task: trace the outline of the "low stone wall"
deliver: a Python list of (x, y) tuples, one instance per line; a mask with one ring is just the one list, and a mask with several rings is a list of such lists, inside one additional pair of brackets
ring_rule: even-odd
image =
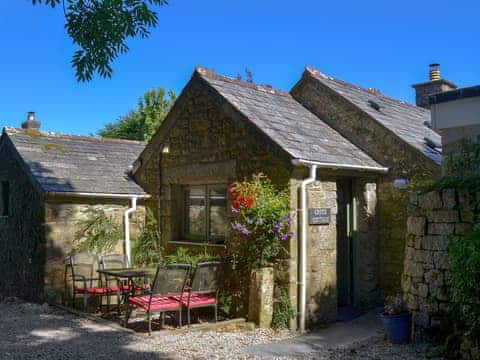
[(407, 231), (407, 240), (405, 252), (404, 271), (402, 278), (402, 288), (407, 307), (413, 314), (416, 335), (421, 334), (423, 330), (438, 324), (437, 314), (446, 307), (449, 301), (446, 289), (445, 278), (449, 263), (447, 248), (450, 235), (462, 236), (471, 228), (474, 218), (473, 203), (471, 197), (465, 192), (448, 189), (440, 192), (435, 191), (424, 194), (420, 194), (412, 192), (409, 197)]

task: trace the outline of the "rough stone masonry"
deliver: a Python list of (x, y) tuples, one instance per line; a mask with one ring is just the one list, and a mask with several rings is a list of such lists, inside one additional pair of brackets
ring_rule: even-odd
[(449, 238), (453, 235), (462, 236), (471, 228), (474, 220), (474, 203), (472, 197), (467, 192), (448, 189), (441, 191), (434, 191), (423, 194), (411, 192), (409, 197), (407, 231), (407, 239), (405, 251), (404, 272), (402, 278), (402, 286), (407, 308), (412, 312), (415, 326), (415, 335), (419, 336), (426, 329), (439, 324), (438, 313), (444, 310), (449, 301), (445, 279), (449, 263), (447, 251)]

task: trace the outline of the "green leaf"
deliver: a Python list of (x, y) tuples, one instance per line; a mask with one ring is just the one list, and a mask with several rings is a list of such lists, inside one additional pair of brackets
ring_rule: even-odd
[(169, 3), (163, 0), (50, 0), (32, 0), (33, 5), (44, 4), (54, 8), (61, 4), (65, 15), (66, 20), (65, 29), (72, 40), (79, 48), (73, 55), (71, 63), (75, 70), (77, 81), (90, 81), (97, 74), (104, 78), (110, 78), (113, 73), (112, 63), (119, 56), (129, 51), (127, 40), (138, 36), (145, 38), (149, 36), (151, 29), (156, 27), (158, 23), (158, 15), (153, 7), (163, 6)]

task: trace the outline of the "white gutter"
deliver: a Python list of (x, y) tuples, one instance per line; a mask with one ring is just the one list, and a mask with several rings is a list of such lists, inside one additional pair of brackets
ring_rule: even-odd
[(301, 218), (300, 247), (300, 265), (299, 284), (300, 288), (299, 301), (299, 327), (300, 331), (305, 331), (306, 305), (306, 283), (307, 261), (307, 210), (308, 206), (307, 201), (307, 186), (316, 180), (316, 175), (317, 165), (310, 165), (310, 177), (302, 181), (301, 186), (300, 204)]
[(147, 199), (151, 197), (150, 195), (146, 194), (126, 194), (104, 193), (98, 193), (78, 192), (47, 192), (48, 195), (60, 196), (83, 197), (109, 198), (122, 199), (131, 199), (135, 197), (139, 199)]
[(135, 196), (131, 198), (131, 207), (125, 211), (124, 215), (125, 237), (125, 250), (127, 266), (130, 266), (131, 262), (131, 254), (130, 233), (130, 225), (129, 218), (130, 214), (136, 211), (137, 207), (137, 196), (136, 198)]
[(385, 173), (390, 170), (386, 167), (378, 167), (370, 166), (356, 165), (337, 163), (333, 163), (313, 161), (301, 159), (293, 159), (292, 161), (293, 165), (297, 166), (304, 165), (308, 166), (315, 165), (322, 168), (339, 169), (344, 169), (364, 171), (371, 171)]

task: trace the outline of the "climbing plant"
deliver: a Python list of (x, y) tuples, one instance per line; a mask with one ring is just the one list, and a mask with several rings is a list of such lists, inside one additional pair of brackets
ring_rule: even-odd
[(231, 224), (232, 232), (227, 255), (227, 263), (235, 277), (229, 279), (232, 292), (229, 301), (242, 311), (248, 297), (246, 293), (249, 286), (250, 271), (262, 267), (273, 266), (276, 273), (274, 288), (274, 308), (272, 326), (279, 328), (288, 327), (289, 320), (296, 315), (287, 293), (288, 281), (281, 281), (281, 273), (288, 271), (282, 267), (283, 259), (288, 256), (287, 243), (294, 234), (291, 231), (290, 199), (288, 189), (277, 189), (265, 174), (255, 174), (251, 179), (233, 183), (229, 188), (232, 207), (232, 220)]
[(140, 232), (138, 237), (133, 241), (132, 256), (132, 263), (136, 266), (149, 266), (156, 265), (162, 261), (162, 249), (160, 246), (160, 234), (157, 222), (151, 210), (147, 208), (146, 213), (145, 223)]
[(100, 254), (110, 252), (114, 249), (119, 240), (123, 238), (123, 232), (121, 224), (118, 223), (109, 216), (103, 208), (89, 206), (83, 213), (85, 217), (77, 222), (76, 243), (74, 247), (76, 251), (90, 251)]

